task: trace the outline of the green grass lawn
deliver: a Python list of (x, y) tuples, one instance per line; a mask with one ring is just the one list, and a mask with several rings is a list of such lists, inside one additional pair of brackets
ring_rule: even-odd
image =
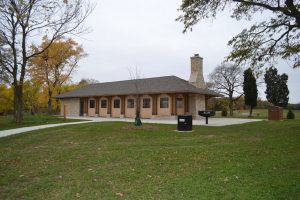
[(175, 125), (155, 125), (145, 124), (140, 128), (136, 128), (132, 124), (119, 122), (94, 123), (59, 127), (41, 130), (7, 137), (0, 139), (0, 199), (244, 199), (300, 199), (300, 120), (290, 120), (288, 121), (273, 122), (265, 121), (232, 126), (218, 127), (194, 126), (194, 133), (179, 133), (174, 131)]
[(25, 127), (40, 125), (47, 124), (63, 123), (68, 122), (82, 121), (83, 120), (71, 119), (67, 119), (67, 121), (64, 121), (63, 118), (59, 117), (60, 116), (55, 116), (43, 114), (29, 115), (31, 114), (25, 114), (24, 117), (24, 121), (21, 123), (17, 123), (13, 120), (13, 116), (11, 115), (4, 116), (0, 116), (0, 131), (3, 130), (18, 128)]
[[(268, 117), (268, 110), (266, 109), (254, 109), (253, 112), (252, 118), (255, 119), (267, 119)], [(249, 110), (235, 110), (233, 114), (234, 114), (233, 118), (249, 118)], [(300, 119), (300, 110), (293, 110), (296, 119)], [(283, 112), (283, 118), (286, 119), (287, 114), (288, 110), (285, 109)], [(218, 117), (222, 117), (221, 115), (221, 111), (217, 111), (215, 117), (220, 118)], [(226, 117), (229, 117), (229, 112), (228, 110), (228, 116)]]

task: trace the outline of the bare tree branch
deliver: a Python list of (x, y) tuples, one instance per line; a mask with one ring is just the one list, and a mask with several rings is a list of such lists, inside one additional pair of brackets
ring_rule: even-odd
[(243, 84), (242, 73), (243, 73), (242, 68), (236, 65), (228, 64), (223, 64), (217, 67), (216, 67), (214, 71), (209, 75), (209, 79), (212, 84), (211, 88), (215, 90), (221, 94), (228, 96), (229, 100), (230, 115), (232, 116), (233, 114), (233, 110), (234, 94), (238, 94), (242, 95), (241, 88), (242, 90), (242, 82)]
[(300, 67), (300, 10), (300, 1), (288, 0), (217, 0), (183, 0), (183, 1), (179, 10), (183, 13), (176, 19), (184, 23), (184, 32), (190, 29), (200, 21), (209, 18), (215, 18), (218, 13), (223, 11), (228, 7), (232, 12), (232, 17), (238, 20), (242, 18), (250, 21), (254, 15), (263, 15), (269, 11), (265, 16), (260, 23), (255, 23), (249, 28), (244, 30), (229, 41), (228, 45), (232, 47), (231, 53), (224, 60), (233, 62), (250, 66), (260, 68), (266, 65), (274, 65), (279, 58), (284, 59), (291, 63), (294, 68)]

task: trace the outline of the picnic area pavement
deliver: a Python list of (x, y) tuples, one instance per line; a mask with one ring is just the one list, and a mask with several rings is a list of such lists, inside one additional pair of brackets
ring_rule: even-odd
[[(124, 122), (134, 122), (134, 119), (130, 118), (114, 118), (92, 117), (67, 117), (73, 119), (91, 120), (89, 121), (72, 122), (66, 123), (50, 124), (19, 128), (0, 131), (0, 138), (21, 133), (48, 128), (69, 125), (80, 124), (96, 122), (113, 122), (117, 121)], [(205, 124), (205, 118), (201, 119), (199, 119), (193, 120), (193, 125), (214, 126), (223, 126), (239, 124), (247, 123), (252, 122), (262, 121), (262, 119), (251, 119), (229, 118), (209, 118), (208, 123), (209, 124)], [(168, 124), (177, 124), (177, 120), (175, 119), (142, 119), (142, 122), (145, 123)]]

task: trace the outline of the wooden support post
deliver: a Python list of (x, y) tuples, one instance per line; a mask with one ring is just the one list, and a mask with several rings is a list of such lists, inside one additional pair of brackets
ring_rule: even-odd
[(185, 113), (189, 112), (189, 98), (188, 94), (184, 94), (184, 111)]
[(84, 114), (88, 115), (88, 98), (85, 98), (84, 103), (85, 101), (84, 105), (85, 103), (84, 110)]
[(152, 97), (152, 115), (157, 115), (157, 95), (155, 94), (150, 96)]
[(68, 120), (67, 119), (67, 116), (66, 118), (67, 114), (67, 109), (65, 104), (64, 107), (64, 121)]
[(94, 98), (96, 99), (96, 107), (95, 114), (99, 115), (99, 97)]
[(125, 113), (125, 96), (121, 96), (121, 115), (124, 115)]
[(171, 111), (171, 115), (175, 115), (175, 99), (176, 95), (174, 94), (167, 94), (171, 97), (170, 100), (171, 100), (170, 103)]
[(205, 96), (205, 110), (208, 110), (208, 100), (210, 97), (209, 96)]
[(176, 94), (173, 94), (172, 103), (173, 101), (172, 105), (173, 105), (172, 109), (173, 107), (173, 111), (172, 115), (176, 115), (176, 106), (177, 108), (176, 103)]
[(177, 111), (178, 113), (177, 108), (178, 110), (177, 105), (178, 107), (177, 102), (177, 98), (175, 94), (174, 102), (175, 100), (174, 104), (175, 102), (175, 114), (177, 117)]
[(112, 99), (111, 97), (107, 97), (107, 101), (108, 103), (107, 108), (108, 106), (107, 110), (107, 114), (111, 114), (112, 108), (112, 101), (111, 103)]

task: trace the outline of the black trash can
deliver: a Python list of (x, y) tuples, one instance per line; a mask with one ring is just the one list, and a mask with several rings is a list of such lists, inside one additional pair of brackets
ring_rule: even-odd
[(180, 131), (192, 131), (192, 115), (178, 115), (177, 124), (177, 130)]

